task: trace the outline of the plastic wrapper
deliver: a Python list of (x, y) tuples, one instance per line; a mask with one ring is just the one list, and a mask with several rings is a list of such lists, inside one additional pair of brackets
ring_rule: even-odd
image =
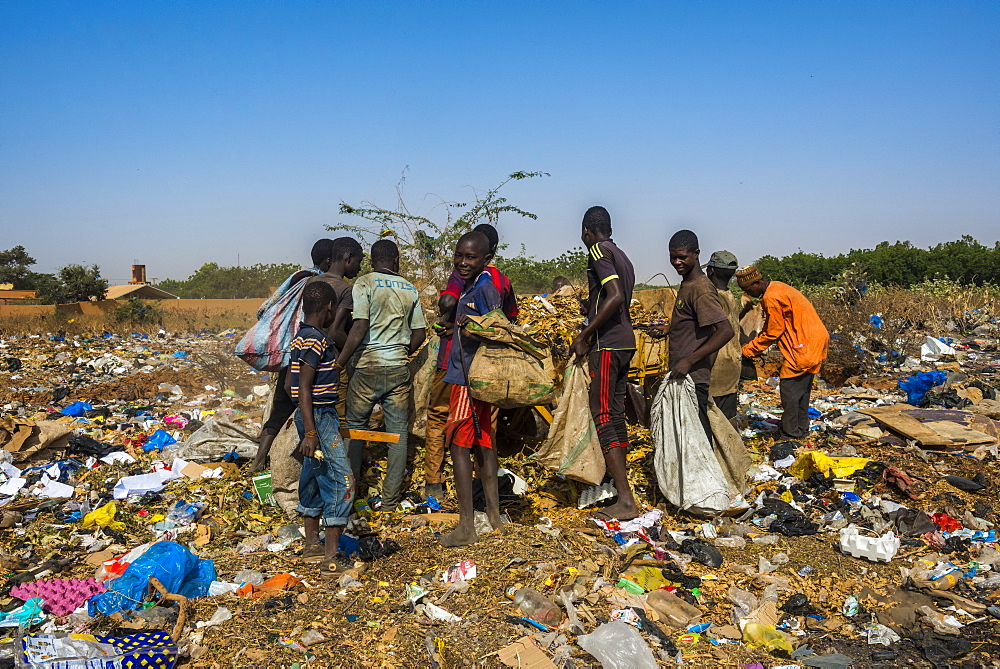
[(579, 646), (600, 661), (604, 669), (657, 669), (658, 666), (652, 652), (638, 631), (634, 628), (622, 622), (608, 622), (598, 627), (593, 633), (579, 636), (577, 640)]

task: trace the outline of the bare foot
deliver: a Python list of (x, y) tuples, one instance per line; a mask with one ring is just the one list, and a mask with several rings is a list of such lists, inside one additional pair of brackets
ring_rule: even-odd
[(455, 547), (469, 545), (476, 542), (478, 537), (474, 527), (460, 524), (451, 532), (438, 538), (439, 543), (445, 547)]
[(610, 518), (620, 520), (630, 520), (640, 515), (639, 509), (633, 504), (628, 506), (622, 502), (618, 502), (610, 506), (601, 509), (599, 513)]
[(492, 528), (495, 530), (499, 530), (501, 534), (505, 535), (507, 532), (502, 516), (499, 512), (493, 513), (488, 512), (488, 519)]

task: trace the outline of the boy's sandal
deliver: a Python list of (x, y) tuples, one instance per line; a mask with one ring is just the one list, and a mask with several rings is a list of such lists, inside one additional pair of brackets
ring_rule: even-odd
[(336, 575), (344, 572), (354, 564), (341, 553), (339, 553), (332, 557), (323, 559), (320, 564), (320, 573), (324, 575)]
[(325, 548), (321, 545), (316, 545), (314, 546), (310, 546), (305, 548), (302, 553), (302, 560), (307, 563), (314, 563), (322, 561), (325, 555)]

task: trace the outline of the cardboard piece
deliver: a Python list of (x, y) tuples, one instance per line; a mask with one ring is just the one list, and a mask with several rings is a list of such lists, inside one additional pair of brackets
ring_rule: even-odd
[(506, 666), (527, 669), (556, 669), (556, 666), (540, 647), (536, 644), (533, 638), (529, 636), (525, 636), (517, 641), (512, 643), (498, 651), (498, 657)]
[(398, 443), (400, 438), (399, 434), (380, 431), (365, 430), (346, 428), (341, 428), (340, 433), (343, 438), (363, 440), (370, 442), (375, 442)]
[(89, 565), (95, 567), (99, 567), (106, 561), (114, 559), (116, 556), (114, 551), (107, 549), (88, 554), (84, 560), (84, 562)]
[(0, 421), (0, 445), (6, 450), (13, 453), (12, 459), (16, 463), (24, 462), (40, 451), (51, 448), (68, 448), (68, 438), (73, 430), (68, 426), (48, 420), (37, 422), (31, 420), (2, 417)]
[(995, 442), (995, 437), (957, 422), (957, 417), (971, 416), (964, 412), (944, 410), (919, 409), (900, 404), (856, 410), (870, 416), (883, 426), (909, 439), (915, 440), (918, 444), (926, 448), (943, 448), (959, 450), (965, 445)]

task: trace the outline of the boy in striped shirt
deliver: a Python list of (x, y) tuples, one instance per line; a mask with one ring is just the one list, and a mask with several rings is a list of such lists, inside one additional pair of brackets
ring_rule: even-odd
[[(325, 331), (334, 322), (336, 295), (329, 283), (317, 281), (306, 286), (302, 296), (304, 319), (292, 344), (292, 361), (289, 368), (290, 396), (298, 406), (294, 419), (301, 441), (296, 453), (304, 460), (298, 489), (299, 499), (297, 510), (304, 518), (306, 547), (302, 556), (307, 560), (319, 559), (324, 562), (323, 571), (336, 572), (350, 566), (345, 557), (337, 552), (340, 535), (347, 522), (354, 496), (355, 482), (340, 431), (340, 423), (336, 407), (338, 399), (339, 373), (334, 345), (327, 339)], [(319, 544), (319, 526), (325, 528), (325, 548)]]

